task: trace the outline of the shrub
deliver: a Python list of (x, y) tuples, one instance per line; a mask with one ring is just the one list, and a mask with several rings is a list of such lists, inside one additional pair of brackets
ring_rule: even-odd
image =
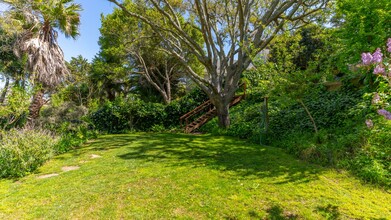
[(0, 177), (22, 177), (32, 172), (53, 156), (53, 146), (57, 143), (57, 138), (54, 137), (47, 132), (43, 131), (25, 130), (16, 130), (15, 129), (2, 133), (0, 144), (0, 163), (1, 167), (0, 172)]
[[(347, 126), (348, 127), (353, 127), (357, 124), (361, 123), (365, 120), (365, 116), (368, 110), (369, 102), (362, 100), (363, 93), (359, 91), (341, 90), (343, 91), (336, 91), (314, 90), (316, 91), (304, 97), (303, 101), (307, 106), (313, 117), (317, 125), (319, 130), (324, 129), (336, 129)], [(313, 127), (307, 114), (303, 108), (297, 103), (287, 106), (282, 105), (277, 101), (272, 100), (270, 104), (271, 105), (270, 114), (270, 131), (273, 138), (277, 138), (292, 131), (306, 131), (311, 132), (313, 131)]]
[(382, 185), (391, 186), (391, 143), (389, 139), (391, 135), (391, 121), (383, 119), (380, 115), (373, 121), (374, 127), (369, 130), (365, 136), (366, 140), (364, 146), (357, 151), (355, 157), (347, 162), (347, 166), (363, 179), (368, 182), (376, 183), (380, 183)]
[(125, 106), (125, 102), (119, 102), (115, 103), (111, 102), (106, 102), (96, 111), (91, 113), (89, 117), (95, 129), (103, 132), (112, 133), (118, 133), (128, 129), (132, 128), (131, 120), (132, 121), (131, 117), (133, 110), (128, 108), (132, 107), (129, 105)]
[(47, 129), (55, 133), (61, 137), (58, 143), (54, 146), (54, 150), (55, 154), (59, 154), (64, 153), (79, 146), (85, 142), (90, 138), (96, 137), (96, 132), (92, 128), (87, 120), (87, 116), (88, 110), (85, 106), (81, 106), (77, 105), (73, 102), (65, 102), (60, 105), (56, 106), (49, 106), (44, 109), (43, 110), (39, 119), (38, 123), (43, 129)]
[(135, 130), (142, 131), (151, 131), (152, 128), (157, 125), (163, 125), (163, 123), (167, 117), (167, 114), (165, 110), (165, 105), (158, 103), (147, 103), (143, 102), (139, 101), (141, 102), (136, 102), (137, 106), (134, 113), (132, 118), (133, 120), (133, 127)]
[(56, 132), (59, 130), (64, 133), (64, 128), (63, 126), (65, 122), (68, 126), (68, 129), (72, 130), (73, 129), (77, 129), (78, 126), (86, 123), (82, 120), (88, 113), (88, 109), (84, 106), (79, 106), (72, 102), (65, 102), (58, 106), (49, 106), (43, 109), (41, 113), (41, 117), (39, 118), (38, 123), (42, 128), (50, 130)]
[(17, 127), (21, 127), (25, 123), (27, 114), (28, 107), (30, 103), (29, 98), (30, 100), (30, 91), (26, 91), (26, 90), (17, 86), (11, 88), (10, 94), (7, 97), (5, 105), (0, 105), (0, 127), (5, 130)]
[(65, 153), (80, 146), (84, 143), (89, 139), (98, 137), (97, 136), (97, 131), (90, 129), (85, 125), (80, 125), (71, 129), (67, 128), (68, 127), (68, 123), (64, 123), (62, 127), (63, 127), (63, 132), (60, 132), (61, 136), (60, 140), (58, 142), (54, 147), (54, 151), (55, 155)]
[(107, 102), (100, 108), (96, 111), (91, 113), (89, 117), (94, 127), (101, 132), (114, 133), (122, 133), (130, 130), (141, 131), (160, 131), (168, 129), (173, 129), (179, 127), (180, 122), (179, 117), (192, 110), (207, 100), (206, 95), (198, 89), (192, 91), (181, 99), (172, 101), (169, 105), (165, 105), (158, 103), (145, 102), (137, 98), (133, 97), (125, 99), (121, 97), (112, 102)]
[(90, 118), (92, 123), (96, 129), (103, 132), (112, 133), (118, 133), (125, 132), (131, 130), (145, 131), (149, 131), (154, 125), (163, 124), (163, 122), (166, 117), (164, 106), (163, 104), (155, 103), (146, 103), (138, 99), (127, 99), (119, 98), (112, 102), (107, 102), (99, 109), (95, 112), (91, 113)]

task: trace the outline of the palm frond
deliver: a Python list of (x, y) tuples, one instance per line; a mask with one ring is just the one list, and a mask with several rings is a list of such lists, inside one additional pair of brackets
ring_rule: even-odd
[(79, 11), (81, 11), (81, 6), (72, 2), (74, 0), (49, 0), (45, 1), (25, 0), (0, 0), (6, 2), (11, 5), (12, 9), (10, 11), (12, 18), (21, 22), (24, 29), (23, 33), (19, 35), (14, 51), (17, 56), (22, 57), (24, 53), (28, 55), (27, 68), (31, 74), (32, 80), (41, 84), (47, 88), (53, 88), (63, 81), (69, 73), (64, 58), (63, 52), (59, 46), (57, 40), (57, 31), (64, 33), (66, 37), (71, 37), (75, 38), (79, 33), (80, 18)]
[(44, 40), (43, 37), (32, 37), (26, 36), (26, 39), (21, 39), (18, 45), (19, 45), (17, 54), (21, 54), (25, 53), (28, 54), (27, 67), (30, 71), (32, 76), (32, 81), (41, 83), (43, 87), (49, 88), (53, 88), (62, 82), (69, 73), (65, 63), (64, 58), (63, 52), (59, 46), (50, 42)]

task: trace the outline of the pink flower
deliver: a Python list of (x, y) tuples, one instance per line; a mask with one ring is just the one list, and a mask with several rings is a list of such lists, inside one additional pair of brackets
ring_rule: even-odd
[(373, 61), (375, 63), (381, 63), (383, 59), (382, 56), (384, 55), (381, 53), (381, 49), (379, 48), (377, 48), (375, 52), (374, 52), (372, 56), (373, 56), (372, 62)]
[(367, 119), (365, 122), (365, 123), (368, 128), (372, 128), (373, 126), (374, 125), (372, 120), (371, 119)]
[(387, 45), (387, 51), (391, 53), (391, 38), (388, 38)]
[(378, 93), (375, 93), (373, 99), (372, 100), (372, 104), (378, 104), (376, 103), (380, 102), (381, 99)]
[(366, 65), (370, 65), (372, 61), (373, 57), (372, 57), (371, 53), (362, 53), (361, 57), (362, 59), (363, 64)]
[(381, 66), (379, 65), (378, 64), (375, 68), (373, 73), (376, 74), (381, 74), (385, 73), (385, 69)]

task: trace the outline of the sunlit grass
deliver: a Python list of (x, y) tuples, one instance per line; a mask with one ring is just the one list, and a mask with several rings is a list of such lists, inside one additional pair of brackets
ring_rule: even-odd
[[(346, 173), (322, 168), (297, 160), (278, 149), (250, 144), (233, 138), (204, 135), (199, 136), (176, 134), (130, 134), (104, 136), (71, 153), (60, 155), (43, 166), (38, 172), (17, 181), (9, 180), (0, 180), (0, 219), (29, 219), (33, 218), (54, 219), (244, 219), (313, 219), (391, 218), (391, 193), (383, 190), (364, 185)], [(62, 166), (81, 166), (78, 170), (66, 172), (61, 171)], [(59, 176), (38, 180), (39, 175), (59, 172)], [(103, 157), (91, 159), (92, 153)]]

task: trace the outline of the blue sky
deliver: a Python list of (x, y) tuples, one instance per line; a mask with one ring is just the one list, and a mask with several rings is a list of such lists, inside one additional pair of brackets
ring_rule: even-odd
[(100, 25), (100, 17), (102, 13), (105, 14), (111, 13), (114, 7), (114, 4), (109, 2), (106, 0), (75, 0), (75, 2), (81, 4), (83, 9), (81, 13), (81, 17), (80, 36), (75, 40), (71, 39), (66, 39), (63, 35), (59, 34), (58, 41), (64, 53), (65, 58), (68, 62), (72, 57), (75, 57), (81, 55), (91, 61), (95, 55), (99, 52), (99, 48), (98, 41), (100, 35), (99, 31)]

